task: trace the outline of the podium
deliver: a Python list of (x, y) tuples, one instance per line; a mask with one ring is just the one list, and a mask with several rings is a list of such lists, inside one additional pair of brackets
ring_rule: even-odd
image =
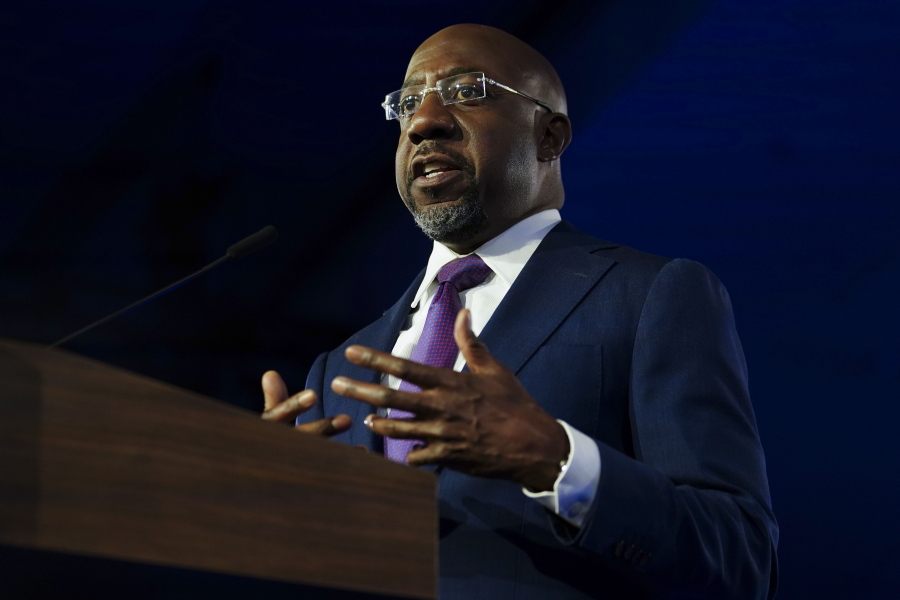
[(435, 598), (436, 592), (438, 526), (434, 475), (319, 437), (300, 434), (281, 424), (266, 422), (248, 411), (66, 352), (13, 341), (0, 341), (0, 597), (6, 598), (318, 598)]

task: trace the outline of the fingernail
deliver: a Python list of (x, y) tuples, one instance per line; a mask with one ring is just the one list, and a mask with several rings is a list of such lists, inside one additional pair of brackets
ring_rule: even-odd
[(347, 359), (354, 360), (359, 360), (363, 358), (363, 352), (359, 347), (355, 346), (349, 346), (345, 351), (345, 355)]
[(346, 378), (342, 377), (336, 377), (332, 382), (332, 389), (337, 392), (340, 393), (347, 389), (348, 385)]
[(374, 419), (372, 414), (368, 414), (364, 420), (364, 424), (367, 428), (371, 429), (373, 425)]

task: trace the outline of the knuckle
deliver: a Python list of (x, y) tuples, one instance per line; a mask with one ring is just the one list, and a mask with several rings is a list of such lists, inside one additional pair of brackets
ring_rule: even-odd
[(396, 393), (395, 391), (383, 386), (375, 386), (370, 388), (366, 398), (375, 404), (382, 406), (386, 406), (390, 405), (392, 401), (396, 400)]
[(431, 385), (441, 390), (457, 390), (465, 379), (466, 373), (459, 373), (449, 369), (438, 371), (432, 378)]
[(416, 414), (436, 421), (440, 421), (452, 418), (453, 413), (452, 406), (448, 404), (445, 400), (423, 393), (417, 400), (417, 404), (415, 410)]
[(362, 364), (368, 368), (376, 370), (381, 370), (389, 364), (392, 357), (379, 352), (371, 352), (367, 350), (362, 355)]
[(407, 378), (412, 375), (412, 363), (405, 361), (401, 361), (396, 366), (396, 376), (403, 380), (409, 379)]
[(396, 421), (392, 419), (385, 419), (381, 421), (381, 428), (385, 435), (392, 437), (397, 431)]
[(412, 421), (416, 417), (408, 417), (410, 418), (392, 419), (387, 419), (384, 421), (388, 430), (388, 435), (393, 436), (402, 436), (408, 434), (415, 426)]
[(450, 456), (451, 452), (450, 447), (447, 443), (440, 442), (430, 446), (433, 450), (433, 457), (438, 460), (445, 460)]
[(463, 423), (459, 423), (454, 426), (447, 426), (443, 436), (444, 438), (456, 441), (467, 441), (471, 440), (471, 434), (472, 428)]
[(439, 421), (433, 425), (431, 433), (436, 438), (446, 440), (457, 439), (458, 437), (454, 430), (457, 429), (444, 421)]
[(295, 426), (296, 430), (306, 433), (315, 434), (326, 434), (330, 425), (327, 419), (321, 419), (319, 420)]
[(486, 344), (478, 337), (472, 334), (467, 340), (468, 345), (471, 349), (476, 350), (487, 350)]
[(274, 421), (285, 421), (291, 419), (294, 415), (284, 403), (272, 407), (271, 409), (270, 409), (263, 412), (261, 416), (263, 420)]

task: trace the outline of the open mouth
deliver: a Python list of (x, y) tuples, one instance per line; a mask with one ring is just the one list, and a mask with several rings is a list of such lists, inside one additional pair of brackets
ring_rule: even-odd
[(417, 183), (422, 184), (428, 184), (442, 182), (450, 179), (461, 172), (460, 166), (452, 159), (443, 155), (427, 155), (429, 156), (417, 157), (414, 161), (412, 167), (412, 174)]

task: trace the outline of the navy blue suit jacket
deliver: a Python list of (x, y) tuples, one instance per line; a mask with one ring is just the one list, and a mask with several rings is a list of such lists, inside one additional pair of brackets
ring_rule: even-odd
[[(563, 221), (546, 236), (480, 335), (494, 356), (514, 372), (527, 390), (550, 415), (565, 421), (597, 441), (603, 465), (595, 502), (582, 529), (575, 531), (527, 497), (513, 484), (439, 469), (440, 551), (440, 594), (442, 599), (765, 597), (774, 592), (777, 528), (770, 506), (764, 459), (748, 394), (745, 364), (726, 290), (708, 269), (692, 261), (664, 259), (590, 237)], [(362, 424), (371, 407), (333, 394), (329, 381), (341, 374), (364, 381), (378, 381), (379, 375), (347, 363), (342, 352), (349, 343), (391, 351), (421, 280), (421, 274), (396, 305), (333, 352), (321, 356), (311, 370), (306, 386), (319, 392), (322, 403), (301, 418), (305, 421), (346, 412), (355, 420), (352, 429), (337, 438), (380, 451), (382, 442)]]

